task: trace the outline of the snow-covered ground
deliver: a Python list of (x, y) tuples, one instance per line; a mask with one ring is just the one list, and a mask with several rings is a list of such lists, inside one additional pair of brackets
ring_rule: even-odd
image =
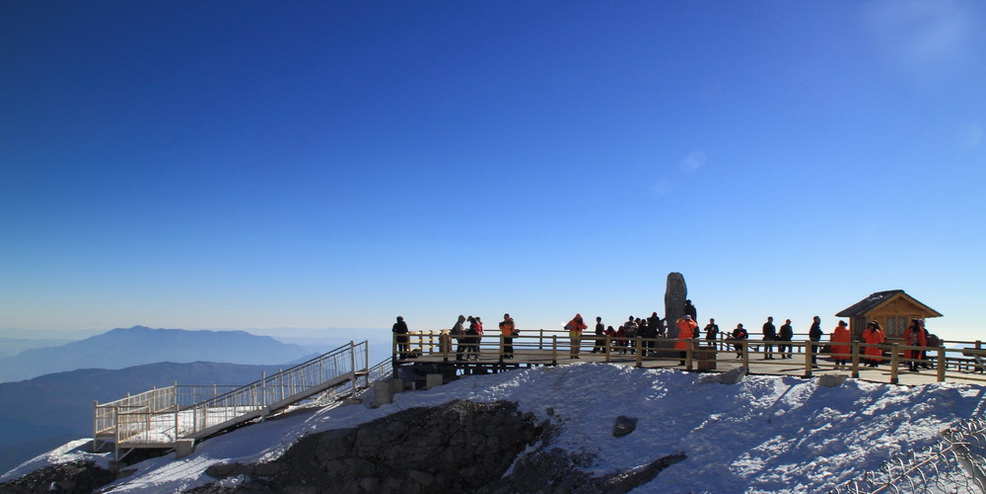
[[(938, 441), (939, 433), (961, 419), (980, 416), (986, 406), (986, 387), (949, 383), (914, 386), (897, 386), (852, 380), (833, 388), (819, 386), (817, 379), (749, 376), (737, 385), (711, 383), (708, 375), (664, 369), (640, 369), (608, 364), (579, 363), (466, 378), (431, 390), (396, 394), (394, 402), (374, 409), (359, 405), (298, 411), (281, 418), (243, 428), (198, 444), (193, 455), (177, 461), (170, 455), (136, 464), (136, 473), (112, 485), (108, 492), (177, 492), (211, 482), (204, 469), (218, 463), (269, 461), (281, 455), (296, 439), (307, 433), (337, 428), (348, 428), (406, 408), (438, 405), (458, 398), (482, 402), (508, 400), (563, 427), (556, 445), (568, 451), (596, 455), (589, 473), (598, 474), (641, 466), (669, 453), (684, 452), (688, 458), (660, 473), (653, 481), (636, 489), (634, 493), (715, 492), (815, 492), (827, 490), (879, 466), (892, 455), (924, 450)], [(88, 455), (65, 448), (29, 462), (0, 479), (5, 481), (50, 462)], [(614, 418), (619, 415), (639, 418), (636, 430), (626, 437), (612, 437)]]

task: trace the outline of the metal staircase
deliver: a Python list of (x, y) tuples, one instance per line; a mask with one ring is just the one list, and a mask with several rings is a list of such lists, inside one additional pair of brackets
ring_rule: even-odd
[(368, 362), (368, 342), (347, 344), (303, 363), (243, 386), (222, 386), (174, 385), (151, 390), (108, 403), (94, 404), (94, 451), (112, 443), (117, 461), (137, 448), (176, 449), (181, 456), (190, 452), (195, 443), (219, 432), (278, 412), (294, 404), (325, 394), (336, 401), (353, 395), (391, 372), (390, 358), (370, 368)]

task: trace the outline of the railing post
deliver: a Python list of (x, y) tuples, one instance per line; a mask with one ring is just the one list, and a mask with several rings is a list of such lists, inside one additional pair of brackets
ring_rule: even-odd
[(260, 391), (261, 395), (259, 404), (261, 408), (266, 407), (266, 371), (262, 371)]
[(899, 384), (898, 369), (899, 361), (898, 346), (897, 342), (891, 345), (891, 361), (890, 363), (891, 369), (890, 384)]
[(938, 347), (937, 364), (937, 382), (944, 382), (945, 380), (946, 363), (945, 352), (945, 347)]
[(610, 335), (605, 335), (605, 362), (609, 363), (611, 360), (611, 354), (612, 340)]
[(852, 360), (851, 377), (859, 379), (859, 363), (860, 359), (859, 350), (860, 350), (858, 341), (852, 341)]
[(686, 347), (685, 366), (686, 370), (692, 370), (692, 363), (693, 355), (692, 351), (693, 349), (692, 347), (694, 340), (690, 338), (686, 340)]
[[(355, 343), (351, 339), (350, 344), (350, 350), (349, 348), (351, 363), (350, 382), (352, 383), (355, 394), (356, 380), (356, 373), (357, 369), (355, 353)], [(394, 334), (394, 346), (395, 344), (394, 353), (396, 357), (396, 334)], [(396, 374), (392, 377), (397, 378)], [(408, 339), (408, 346), (410, 342)]]
[(812, 355), (815, 355), (814, 341), (809, 340), (806, 341), (805, 362), (805, 372), (804, 377), (808, 378), (812, 377)]
[(538, 347), (539, 350), (543, 350), (544, 330), (543, 328), (539, 328), (539, 332)]
[(557, 365), (557, 335), (552, 335), (552, 363), (553, 365)]
[(92, 448), (93, 452), (97, 452), (97, 447), (98, 423), (100, 419), (98, 413), (98, 400), (94, 400), (93, 413), (94, 420), (93, 423), (93, 439)]
[(741, 339), (742, 361), (743, 365), (747, 370), (748, 373), (750, 368), (749, 365), (749, 347), (747, 338), (742, 340)]
[(640, 337), (636, 337), (636, 342), (638, 351), (636, 352), (635, 359), (635, 367), (639, 368), (642, 367), (642, 353), (644, 353), (640, 351)]

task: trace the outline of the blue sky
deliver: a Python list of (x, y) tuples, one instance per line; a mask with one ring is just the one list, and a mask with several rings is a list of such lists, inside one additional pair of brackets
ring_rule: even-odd
[(665, 278), (672, 271), (683, 273), (701, 318), (715, 317), (723, 327), (759, 325), (768, 316), (791, 319), (802, 332), (816, 313), (830, 329), (836, 313), (875, 291), (900, 288), (946, 315), (928, 326), (950, 340), (982, 338), (986, 179), (986, 5), (980, 2), (871, 1), (609, 2), (9, 2), (0, 3), (0, 269), (0, 328), (69, 329), (146, 326), (183, 328), (388, 327), (399, 313), (416, 329), (449, 327), (458, 314), (478, 314), (491, 324), (510, 311), (521, 328), (557, 328), (577, 312), (615, 324), (628, 316), (662, 312)]

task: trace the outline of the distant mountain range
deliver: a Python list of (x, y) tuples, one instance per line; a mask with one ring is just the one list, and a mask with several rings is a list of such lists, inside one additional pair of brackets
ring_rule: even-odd
[(0, 337), (0, 359), (16, 355), (26, 350), (37, 348), (63, 345), (72, 341), (68, 339), (37, 339), (15, 338)]
[(263, 372), (275, 372), (278, 366), (241, 365), (205, 362), (188, 363), (157, 363), (118, 370), (84, 369), (47, 375), (24, 381), (0, 384), (0, 473), (8, 471), (23, 462), (70, 440), (92, 436), (93, 401), (106, 402), (125, 397), (127, 393), (136, 393), (171, 384), (246, 384), (260, 379)]
[(269, 336), (259, 336), (241, 331), (191, 331), (176, 329), (152, 329), (141, 325), (125, 329), (119, 328), (91, 337), (57, 346), (29, 349), (12, 356), (0, 358), (0, 382), (18, 381), (57, 372), (86, 368), (119, 369), (156, 362), (172, 362), (181, 363), (206, 361), (240, 364), (273, 365), (299, 361), (314, 354), (300, 345), (283, 343)]

